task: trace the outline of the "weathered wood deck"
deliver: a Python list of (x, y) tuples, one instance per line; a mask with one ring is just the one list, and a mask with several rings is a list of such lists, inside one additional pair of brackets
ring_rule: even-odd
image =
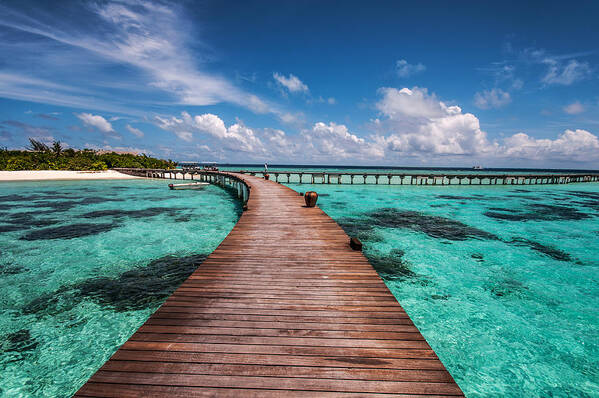
[(247, 209), (225, 240), (120, 349), (90, 379), (78, 392), (77, 396), (127, 397), (131, 396), (314, 397), (343, 396), (461, 396), (462, 392), (407, 315), (361, 252), (350, 250), (348, 237), (334, 221), (318, 208), (303, 208), (303, 197), (285, 186), (256, 177), (238, 175), (252, 187)]

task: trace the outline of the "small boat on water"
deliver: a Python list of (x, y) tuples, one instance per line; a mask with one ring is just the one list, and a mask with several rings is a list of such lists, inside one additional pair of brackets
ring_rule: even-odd
[(477, 165), (472, 168), (475, 170), (483, 170), (483, 166), (479, 165)]
[(169, 189), (173, 190), (194, 189), (200, 189), (207, 185), (209, 185), (209, 183), (205, 182), (193, 182), (191, 183), (170, 184), (168, 184)]

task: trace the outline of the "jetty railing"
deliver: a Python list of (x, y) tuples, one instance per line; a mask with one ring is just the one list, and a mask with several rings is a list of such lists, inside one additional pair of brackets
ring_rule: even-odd
[(187, 180), (212, 183), (213, 184), (231, 188), (237, 191), (237, 195), (242, 202), (245, 209), (249, 199), (251, 187), (240, 177), (231, 173), (196, 169), (192, 170), (172, 169), (149, 169), (127, 168), (115, 168), (115, 170), (125, 174), (149, 178), (172, 179), (176, 179)]
[(495, 174), (491, 173), (447, 174), (423, 174), (376, 172), (348, 172), (306, 171), (267, 171), (269, 172), (240, 170), (237, 173), (263, 177), (266, 173), (274, 182), (324, 184), (354, 184), (417, 185), (526, 185), (549, 184), (563, 184), (585, 182), (599, 182), (599, 174), (579, 174), (575, 173), (565, 174)]
[[(381, 172), (297, 171), (262, 171), (240, 170), (235, 173), (264, 177), (266, 173), (272, 181), (285, 183), (334, 184), (415, 185), (527, 185), (550, 184), (563, 184), (589, 182), (599, 182), (599, 173), (511, 174), (488, 173), (448, 174), (397, 173)], [(116, 170), (124, 173), (151, 178), (205, 180), (210, 173), (217, 175), (220, 174), (196, 168), (170, 169), (121, 169)], [(230, 174), (230, 178), (236, 177)]]

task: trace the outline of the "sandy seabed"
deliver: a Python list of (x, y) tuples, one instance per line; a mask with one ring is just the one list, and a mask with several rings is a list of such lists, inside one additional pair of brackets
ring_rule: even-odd
[(0, 171), (0, 181), (19, 181), (54, 180), (85, 180), (108, 179), (130, 179), (143, 178), (141, 177), (133, 176), (112, 170), (98, 171), (78, 171), (56, 170), (25, 170), (23, 171)]

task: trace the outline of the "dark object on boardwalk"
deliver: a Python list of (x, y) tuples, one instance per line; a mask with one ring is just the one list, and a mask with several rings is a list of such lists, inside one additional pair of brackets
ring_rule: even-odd
[(269, 174), (264, 174), (264, 178), (265, 180), (269, 180), (270, 176)]
[(350, 247), (354, 250), (358, 251), (362, 251), (362, 246), (363, 248), (362, 242), (356, 237), (351, 237), (350, 240)]
[(304, 194), (304, 195), (306, 206), (307, 207), (314, 207), (316, 204), (318, 198), (318, 194), (316, 192), (312, 191), (309, 191)]
[(300, 197), (301, 196), (304, 196), (304, 193), (303, 192), (299, 192)]
[(247, 211), (248, 209), (248, 208), (247, 204), (244, 204), (242, 208), (243, 211)]

